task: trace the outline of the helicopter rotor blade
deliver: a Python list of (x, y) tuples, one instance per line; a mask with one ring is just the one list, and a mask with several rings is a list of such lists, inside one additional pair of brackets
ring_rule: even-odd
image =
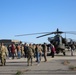
[(76, 31), (69, 31), (67, 32), (59, 31), (58, 27), (57, 30), (54, 32), (45, 32), (35, 33), (27, 34), (15, 35), (17, 37), (22, 36), (35, 35), (40, 34), (44, 34), (35, 38), (38, 38), (43, 37), (48, 35), (55, 34), (62, 34), (63, 33), (72, 34), (76, 35)]
[(76, 33), (74, 32), (64, 32), (64, 33), (76, 35)]
[(72, 32), (65, 32), (60, 31), (56, 32), (53, 32), (43, 35), (36, 37), (37, 38), (43, 37), (48, 35), (55, 34), (59, 34), (66, 33), (76, 35), (76, 33)]
[(35, 38), (38, 38), (43, 37), (54, 33), (52, 32), (44, 35), (42, 35)]
[(43, 32), (39, 33), (35, 33), (27, 34), (15, 35), (16, 37), (21, 36), (33, 35), (42, 34), (51, 33), (49, 32)]

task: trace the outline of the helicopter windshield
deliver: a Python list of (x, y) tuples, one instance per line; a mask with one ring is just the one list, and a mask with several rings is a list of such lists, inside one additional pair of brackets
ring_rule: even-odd
[(53, 38), (55, 38), (55, 41), (59, 44), (57, 45), (62, 44), (62, 37), (59, 35), (57, 35)]

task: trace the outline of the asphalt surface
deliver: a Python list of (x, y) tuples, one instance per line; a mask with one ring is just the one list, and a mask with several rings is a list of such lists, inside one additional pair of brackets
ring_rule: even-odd
[[(62, 56), (64, 55), (61, 53), (58, 55), (56, 54), (54, 58), (51, 58), (51, 56), (47, 56), (48, 61), (46, 62), (44, 62), (44, 58), (42, 56), (42, 60), (40, 64), (38, 65), (36, 61), (35, 63), (35, 57), (33, 60), (33, 65), (31, 66), (27, 66), (27, 59), (25, 58), (17, 59), (16, 57), (14, 60), (10, 59), (7, 59), (6, 64), (6, 66), (0, 66), (0, 75), (18, 75), (18, 74), (15, 73), (19, 73), (19, 75), (71, 75), (76, 75), (76, 71), (74, 70), (70, 70), (69, 67), (73, 65), (74, 66), (76, 66), (76, 51), (74, 51), (74, 56), (71, 56), (71, 54), (69, 50), (67, 53), (66, 51), (66, 56)], [(70, 62), (70, 63), (66, 65), (62, 64), (65, 60), (66, 62), (66, 60)], [(20, 73), (21, 71), (21, 74)]]

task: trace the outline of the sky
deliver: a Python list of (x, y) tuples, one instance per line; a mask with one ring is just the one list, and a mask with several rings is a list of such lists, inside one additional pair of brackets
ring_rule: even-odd
[[(24, 34), (34, 33), (45, 32), (49, 32), (56, 31), (57, 28), (59, 28), (59, 30), (64, 31), (76, 31), (76, 0), (0, 0), (0, 39), (11, 39), (20, 40), (24, 42), (33, 43), (40, 43), (47, 42), (48, 44), (48, 37), (52, 37), (55, 35), (51, 35), (40, 38), (37, 39), (36, 37), (41, 35), (42, 34), (37, 35), (25, 36), (15, 37), (15, 35)], [(76, 35), (67, 34), (66, 37), (69, 38), (76, 39)], [(64, 37), (64, 33), (62, 36)]]

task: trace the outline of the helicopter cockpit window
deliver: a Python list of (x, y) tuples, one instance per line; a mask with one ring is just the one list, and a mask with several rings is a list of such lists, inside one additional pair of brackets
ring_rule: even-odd
[(55, 39), (57, 45), (62, 44), (62, 37), (58, 35), (57, 36), (56, 34)]

